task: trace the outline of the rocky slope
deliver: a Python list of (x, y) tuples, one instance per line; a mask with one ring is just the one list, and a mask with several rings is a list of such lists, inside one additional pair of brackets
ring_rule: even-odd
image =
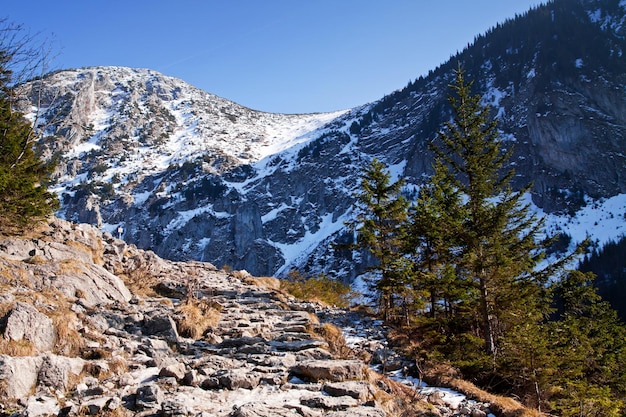
[[(254, 278), (243, 272), (225, 273), (206, 263), (165, 261), (87, 225), (77, 225), (56, 219), (30, 236), (0, 239), (0, 393), (0, 414), (7, 416), (28, 416), (127, 415), (267, 417), (272, 416), (353, 416), (382, 417), (412, 410), (413, 415), (445, 416), (456, 415), (485, 416), (490, 413), (488, 404), (455, 399), (431, 392), (423, 395), (372, 370), (372, 366), (384, 362), (387, 371), (398, 370), (409, 365), (383, 346), (384, 331), (371, 320), (317, 304), (299, 302), (278, 290), (278, 280)], [(370, 332), (355, 338), (354, 349), (348, 347), (338, 329), (323, 321), (349, 322), (353, 332)]]
[[(172, 260), (207, 260), (219, 267), (226, 265), (258, 275), (285, 275), (293, 268), (310, 275), (322, 272), (349, 282), (372, 261), (363, 253), (337, 250), (333, 244), (353, 239), (343, 223), (352, 217), (351, 209), (363, 167), (375, 156), (389, 165), (396, 177), (405, 177), (409, 197), (430, 173), (432, 156), (427, 148), (451, 113), (446, 101), (454, 70), (461, 65), (499, 122), (506, 147), (514, 147), (515, 187), (534, 182), (531, 197), (536, 208), (545, 212), (556, 232), (572, 234), (576, 216), (585, 207), (595, 207), (605, 200), (626, 193), (626, 91), (626, 3), (615, 0), (558, 0), (497, 26), (439, 68), (374, 103), (335, 114), (299, 115), (273, 115), (247, 109), (152, 71), (112, 67), (61, 71), (24, 85), (22, 108), (42, 131), (41, 152), (45, 157), (60, 156), (54, 186), (63, 204), (59, 215), (71, 221), (91, 223), (117, 235), (119, 227), (125, 240)], [(592, 223), (585, 232), (600, 242), (621, 236), (623, 229), (608, 234)], [(622, 207), (610, 215), (623, 218)]]

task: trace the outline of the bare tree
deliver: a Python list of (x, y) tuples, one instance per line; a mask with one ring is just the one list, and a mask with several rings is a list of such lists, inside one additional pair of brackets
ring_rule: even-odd
[[(0, 96), (8, 101), (13, 109), (17, 106), (18, 101), (23, 98), (23, 92), (18, 87), (28, 81), (40, 82), (45, 74), (50, 71), (50, 64), (52, 60), (52, 38), (44, 38), (41, 33), (31, 34), (23, 25), (10, 22), (7, 18), (2, 18), (0, 22)], [(41, 105), (41, 87), (33, 86), (31, 98), (36, 104), (37, 111), (30, 132), (22, 144), (22, 151), (11, 165), (13, 169), (23, 158), (27, 148), (31, 147), (39, 137), (38, 133), (43, 129), (37, 129), (37, 122)]]

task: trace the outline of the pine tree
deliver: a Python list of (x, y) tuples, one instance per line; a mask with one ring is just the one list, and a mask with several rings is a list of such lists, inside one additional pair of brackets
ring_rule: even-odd
[[(17, 233), (32, 221), (39, 220), (48, 215), (57, 207), (58, 203), (55, 197), (46, 189), (45, 185), (49, 178), (52, 166), (41, 162), (33, 151), (34, 135), (30, 123), (18, 112), (12, 108), (10, 98), (13, 91), (9, 86), (11, 73), (5, 66), (0, 68), (0, 114), (0, 233)], [(7, 62), (3, 57), (0, 61)], [(0, 53), (4, 58), (6, 54)]]
[(495, 358), (497, 353), (499, 338), (508, 330), (521, 325), (523, 321), (536, 319), (536, 315), (528, 312), (538, 306), (534, 300), (540, 298), (543, 282), (533, 270), (542, 254), (542, 248), (535, 242), (543, 224), (535, 215), (530, 213), (528, 204), (522, 204), (522, 197), (529, 190), (530, 185), (517, 192), (512, 191), (510, 183), (515, 171), (503, 169), (511, 154), (511, 150), (504, 151), (495, 120), (490, 119), (490, 107), (482, 105), (480, 95), (471, 95), (472, 83), (466, 83), (463, 72), (460, 68), (456, 73), (456, 83), (452, 86), (453, 92), (449, 99), (454, 115), (453, 121), (446, 123), (437, 144), (433, 146), (437, 161), (449, 167), (444, 179), (452, 188), (463, 194), (465, 200), (459, 244), (461, 259), (456, 266), (458, 278), (471, 284), (477, 295), (473, 309), (480, 324), (480, 334), (484, 342), (485, 352)]
[(445, 181), (448, 170), (446, 166), (440, 163), (434, 163), (435, 172), (431, 180), (420, 189), (417, 200), (410, 210), (408, 232), (406, 236), (407, 252), (412, 259), (415, 278), (414, 283), (416, 290), (424, 292), (429, 301), (429, 309), (431, 318), (436, 318), (440, 309), (444, 310), (442, 316), (446, 319), (450, 319), (455, 304), (463, 299), (462, 291), (459, 287), (452, 265), (456, 264), (455, 251), (459, 243), (458, 238), (461, 231), (463, 215), (462, 195), (450, 183)]
[(379, 276), (372, 284), (371, 288), (378, 297), (380, 308), (386, 320), (395, 308), (395, 297), (403, 293), (406, 288), (406, 270), (401, 251), (403, 229), (407, 215), (408, 202), (401, 194), (401, 189), (404, 183), (401, 179), (391, 184), (391, 176), (381, 161), (374, 159), (361, 176), (360, 192), (357, 196), (357, 203), (358, 211), (355, 222), (351, 226), (357, 230), (357, 246), (368, 250), (376, 259), (378, 263), (374, 268), (379, 272)]
[(591, 415), (596, 416), (623, 416), (626, 394), (626, 328), (610, 305), (597, 294), (597, 290), (592, 284), (595, 275), (572, 270), (568, 275), (553, 285), (555, 293), (560, 306), (557, 319), (547, 325), (545, 334), (550, 339), (558, 372), (553, 375), (552, 386), (553, 396), (548, 400), (553, 408), (563, 416)]

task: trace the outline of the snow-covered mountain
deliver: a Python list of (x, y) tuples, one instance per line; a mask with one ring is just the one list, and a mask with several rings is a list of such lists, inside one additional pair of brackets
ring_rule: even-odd
[(504, 139), (513, 147), (517, 186), (533, 181), (532, 201), (549, 216), (550, 233), (568, 233), (576, 240), (589, 234), (601, 241), (624, 234), (626, 206), (626, 0), (559, 0), (533, 10), (494, 28), (443, 65), (376, 102), (342, 112), (301, 115), (268, 114), (246, 108), (150, 70), (108, 67), (60, 71), (24, 85), (22, 108), (43, 132), (41, 143), (44, 156), (60, 155), (54, 186), (62, 201), (61, 217), (98, 225), (117, 235), (121, 227), (123, 239), (173, 260), (198, 259), (260, 275), (284, 275), (293, 267), (309, 274), (324, 272), (350, 281), (370, 262), (365, 254), (336, 249), (332, 244), (353, 238), (345, 229), (363, 167), (374, 156), (386, 162), (395, 175), (405, 177), (409, 194), (430, 172), (431, 157), (427, 145), (451, 114), (446, 99), (454, 69), (461, 65), (498, 118)]

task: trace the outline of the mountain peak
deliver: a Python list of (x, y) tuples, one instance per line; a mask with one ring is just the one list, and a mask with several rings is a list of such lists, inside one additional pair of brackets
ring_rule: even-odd
[[(61, 155), (54, 186), (62, 201), (61, 215), (70, 220), (96, 224), (112, 232), (122, 227), (124, 239), (167, 258), (204, 260), (261, 275), (285, 274), (296, 268), (306, 274), (327, 273), (347, 281), (362, 273), (372, 261), (365, 253), (342, 251), (332, 244), (351, 241), (344, 222), (350, 220), (360, 171), (375, 156), (387, 164), (396, 176), (405, 178), (408, 192), (415, 191), (432, 172), (429, 145), (450, 115), (447, 97), (454, 69), (462, 65), (475, 90), (492, 109), (506, 146), (514, 149), (511, 165), (517, 173), (513, 185), (519, 187), (534, 182), (531, 198), (537, 210), (572, 220), (586, 204), (626, 193), (626, 103), (624, 99), (626, 36), (621, 35), (625, 13), (624, 1), (596, 0), (587, 2), (556, 1), (548, 3), (491, 30), (441, 67), (374, 103), (342, 112), (301, 115), (272, 114), (254, 111), (150, 70), (110, 67), (60, 71), (23, 86), (29, 99), (22, 106), (43, 133), (41, 143), (44, 156)], [(568, 221), (554, 220), (566, 234)], [(588, 234), (604, 233), (591, 224)]]

